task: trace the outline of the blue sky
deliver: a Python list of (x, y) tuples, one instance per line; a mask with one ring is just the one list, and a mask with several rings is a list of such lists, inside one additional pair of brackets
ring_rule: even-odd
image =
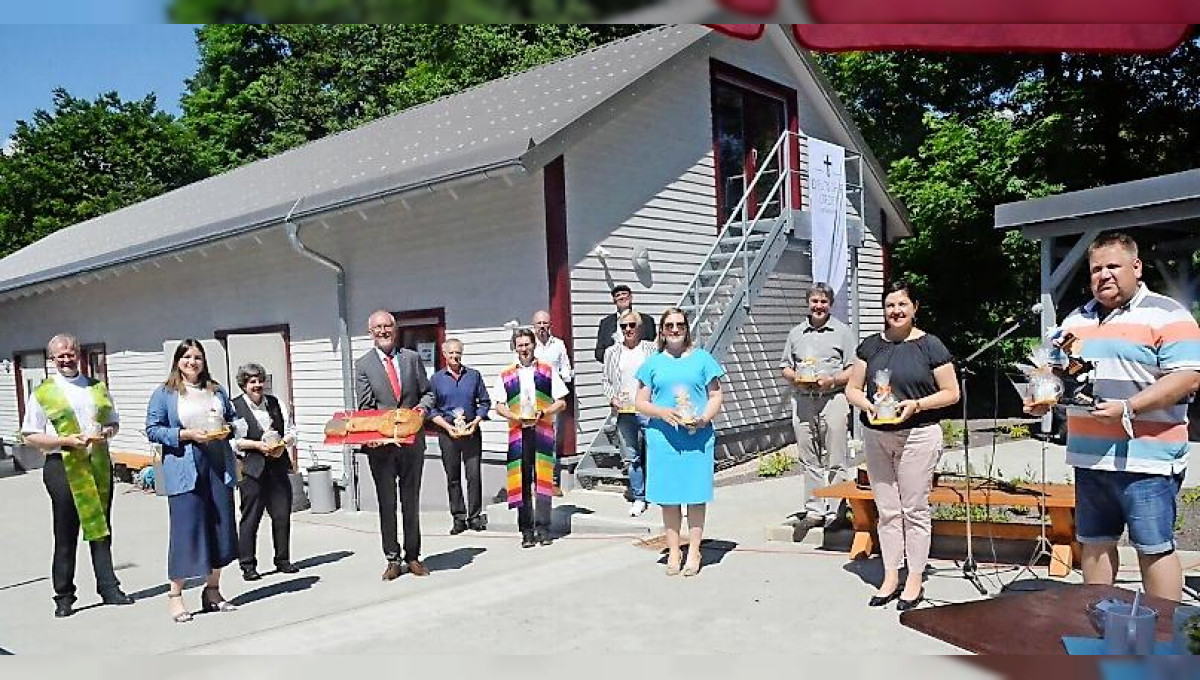
[[(177, 115), (185, 79), (194, 75), (197, 59), (193, 26), (156, 24), (92, 25), (0, 24), (0, 144), (12, 134), (18, 119), (30, 120), (35, 109), (50, 109), (51, 93), (55, 87), (65, 87), (72, 95), (91, 99), (104, 92), (115, 90), (125, 100), (139, 99), (151, 92), (157, 94), (159, 108)], [(74, 0), (52, 3), (59, 6), (75, 5)], [(148, 4), (126, 0), (125, 5)], [(14, 19), (11, 12), (4, 17), (10, 21)], [(88, 18), (85, 14), (72, 19), (81, 20)], [(148, 0), (151, 5), (162, 4)]]

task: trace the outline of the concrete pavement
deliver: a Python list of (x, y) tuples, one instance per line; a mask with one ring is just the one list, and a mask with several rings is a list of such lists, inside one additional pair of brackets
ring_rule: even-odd
[[(844, 554), (805, 544), (767, 543), (762, 528), (791, 513), (800, 484), (794, 477), (719, 488), (709, 518), (704, 568), (696, 578), (665, 577), (659, 551), (635, 545), (659, 519), (655, 513), (629, 522), (627, 530), (605, 533), (581, 528), (547, 547), (520, 549), (517, 534), (493, 530), (450, 537), (448, 513), (424, 513), (424, 559), (433, 572), (429, 578), (404, 577), (388, 584), (379, 580), (383, 566), (375, 514), (340, 511), (328, 515), (294, 514), (292, 554), (302, 572), (289, 576), (274, 574), (247, 585), (234, 567), (223, 577), (224, 593), (241, 607), (237, 612), (198, 615), (191, 624), (171, 624), (165, 611), (166, 500), (117, 485), (114, 554), (123, 586), (139, 600), (129, 607), (89, 607), (97, 602), (86, 550), (81, 547), (77, 580), (82, 610), (65, 620), (53, 619), (49, 573), (51, 543), (49, 505), (38, 472), (0, 480), (0, 508), (7, 519), (0, 543), (0, 649), (17, 654), (108, 653), (431, 653), (656, 652), (724, 654), (793, 653), (956, 653), (955, 648), (900, 626), (894, 608), (869, 609), (865, 605), (879, 576), (878, 561), (847, 563)], [(627, 506), (616, 494), (578, 490), (555, 502), (576, 517), (593, 517), (593, 529), (622, 517)], [(934, 603), (977, 598), (974, 588), (952, 571), (931, 576), (926, 591)], [(260, 562), (269, 563), (270, 537), (265, 525), (260, 533)], [(199, 587), (191, 587), (184, 597), (193, 610), (198, 609)], [(995, 575), (984, 565), (986, 578), (1006, 581), (1013, 573)], [(495, 528), (509, 510), (491, 509)]]

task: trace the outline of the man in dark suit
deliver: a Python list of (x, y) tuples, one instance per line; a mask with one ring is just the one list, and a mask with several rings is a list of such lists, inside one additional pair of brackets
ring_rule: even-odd
[[(603, 318), (599, 324), (595, 346), (594, 357), (598, 363), (603, 364), (605, 351), (609, 347), (624, 340), (618, 335), (617, 321), (618, 317), (631, 308), (633, 303), (633, 296), (630, 287), (620, 283), (612, 288), (611, 295), (616, 308), (615, 312)], [(648, 314), (639, 312), (642, 321), (641, 326), (644, 340), (652, 341), (656, 340), (656, 327), (653, 318)]]
[[(419, 497), (424, 463), (425, 442), (423, 432), (418, 432), (413, 444), (369, 446), (366, 451), (378, 499), (382, 544), (387, 566), (382, 576), (383, 580), (394, 580), (407, 571), (415, 576), (426, 576), (430, 571), (419, 561), (420, 535)], [(394, 316), (386, 310), (378, 310), (370, 315), (368, 328), (375, 346), (357, 360), (355, 384), (358, 410), (407, 408), (416, 410), (426, 417), (434, 405), (434, 398), (420, 356), (414, 351), (397, 346), (397, 328)], [(401, 556), (397, 532), (397, 489), (398, 485), (404, 536), (404, 552)]]

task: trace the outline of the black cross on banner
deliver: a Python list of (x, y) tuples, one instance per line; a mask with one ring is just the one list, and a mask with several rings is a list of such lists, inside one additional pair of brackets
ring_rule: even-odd
[(827, 176), (830, 176), (832, 164), (827, 154), (823, 163), (825, 166)]

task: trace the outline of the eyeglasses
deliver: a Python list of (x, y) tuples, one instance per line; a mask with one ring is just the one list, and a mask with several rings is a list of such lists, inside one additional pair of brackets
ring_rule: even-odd
[(636, 323), (620, 323), (620, 328), (628, 330), (632, 329), (636, 329), (639, 325)]
[(662, 325), (665, 330), (686, 330), (687, 326), (686, 322), (664, 322)]

